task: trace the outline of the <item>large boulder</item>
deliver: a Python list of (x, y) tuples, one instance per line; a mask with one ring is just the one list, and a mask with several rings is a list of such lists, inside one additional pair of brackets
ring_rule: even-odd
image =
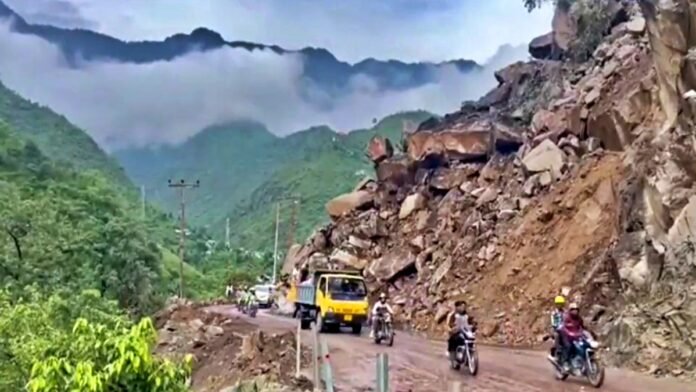
[(440, 132), (436, 133), (428, 132), (417, 132), (412, 134), (407, 137), (407, 149), (410, 158), (415, 161), (422, 161), (429, 158), (466, 160), (477, 159), (487, 156), (491, 148), (491, 131), (484, 129), (473, 129), (460, 131), (454, 130)]
[(539, 36), (533, 39), (529, 44), (529, 52), (531, 56), (537, 59), (548, 59), (552, 58), (554, 51), (553, 33), (551, 32), (546, 34)]
[(564, 152), (550, 140), (546, 139), (524, 156), (522, 162), (526, 170), (533, 173), (543, 172), (548, 170), (553, 174), (554, 178), (559, 178), (566, 160), (566, 156)]
[(377, 179), (379, 183), (394, 187), (404, 187), (412, 184), (414, 180), (415, 174), (413, 168), (406, 159), (398, 159), (390, 159), (380, 162), (377, 167), (376, 172)]
[(352, 254), (347, 251), (340, 249), (335, 249), (329, 258), (330, 262), (334, 264), (338, 264), (343, 267), (346, 267), (351, 269), (362, 270), (366, 266), (367, 262)]
[(416, 258), (414, 254), (409, 251), (407, 247), (402, 248), (393, 248), (390, 252), (379, 258), (372, 261), (368, 268), (368, 273), (374, 277), (381, 281), (389, 281), (400, 273), (409, 268), (415, 266)]
[(373, 194), (367, 191), (356, 191), (339, 196), (329, 201), (326, 205), (326, 209), (329, 215), (333, 218), (337, 218), (360, 208), (370, 205), (373, 201)]
[(420, 193), (416, 193), (408, 196), (404, 201), (401, 206), (399, 213), (399, 218), (404, 219), (411, 215), (415, 211), (419, 210), (425, 206), (426, 198)]
[(391, 143), (388, 138), (383, 138), (379, 136), (374, 136), (369, 142), (367, 150), (367, 155), (373, 162), (378, 163), (384, 160), (392, 157), (394, 152), (393, 147)]

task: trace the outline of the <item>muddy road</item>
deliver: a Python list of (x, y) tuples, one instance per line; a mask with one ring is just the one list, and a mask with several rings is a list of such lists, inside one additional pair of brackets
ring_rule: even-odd
[[(323, 333), (330, 348), (335, 380), (341, 391), (373, 391), (375, 384), (376, 355), (381, 352), (389, 353), (390, 371), (390, 389), (395, 392), (446, 392), (451, 381), (458, 380), (462, 385), (462, 391), (501, 392), (574, 392), (595, 390), (583, 379), (569, 378), (566, 382), (555, 381), (551, 368), (545, 357), (546, 352), (508, 349), (480, 346), (480, 371), (475, 378), (465, 373), (450, 370), (445, 355), (446, 348), (443, 342), (432, 341), (402, 332), (398, 333), (393, 347), (377, 346), (369, 338), (366, 330), (360, 337), (347, 333)], [(608, 369), (602, 391), (607, 392), (687, 392), (696, 391), (696, 383), (684, 383), (668, 379), (657, 379), (624, 370)], [(295, 320), (260, 312), (256, 318), (249, 321), (268, 331), (296, 330), (297, 325)], [(207, 310), (235, 317), (241, 317), (232, 306), (215, 306)], [(305, 332), (302, 337), (304, 345), (310, 342), (310, 332)]]

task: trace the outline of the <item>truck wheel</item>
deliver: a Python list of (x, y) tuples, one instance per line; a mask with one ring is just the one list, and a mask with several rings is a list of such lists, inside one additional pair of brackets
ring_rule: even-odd
[(358, 335), (360, 335), (362, 330), (362, 324), (356, 324), (352, 325), (352, 330), (353, 334)]

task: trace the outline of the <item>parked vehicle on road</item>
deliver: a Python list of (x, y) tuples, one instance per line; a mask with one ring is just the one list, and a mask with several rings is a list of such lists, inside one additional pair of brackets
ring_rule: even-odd
[(596, 353), (599, 343), (586, 333), (584, 337), (573, 343), (573, 351), (569, 365), (570, 369), (564, 369), (564, 366), (560, 362), (557, 355), (548, 359), (554, 367), (555, 375), (558, 380), (565, 380), (571, 374), (576, 377), (585, 377), (593, 387), (598, 388), (603, 384), (604, 378), (604, 369), (597, 360)]
[(274, 286), (270, 284), (261, 284), (254, 287), (255, 296), (257, 301), (258, 301), (259, 307), (265, 308), (269, 308), (273, 305)]
[(359, 335), (367, 318), (368, 310), (367, 289), (363, 278), (359, 271), (339, 270), (315, 270), (306, 281), (296, 285), (295, 303), (296, 309), (295, 315), (300, 318), (302, 329), (308, 329), (312, 322), (316, 322), (316, 326), (319, 331), (323, 332), (329, 329), (339, 330), (341, 326), (350, 326), (353, 333)]
[(393, 328), (391, 315), (383, 308), (378, 311), (372, 322), (377, 324), (375, 329), (374, 342), (379, 345), (384, 339), (388, 346), (393, 346), (394, 340), (394, 332)]
[(467, 369), (470, 375), (475, 376), (478, 372), (479, 362), (475, 334), (473, 331), (461, 331), (463, 344), (457, 347), (454, 355), (450, 359), (450, 367), (455, 370), (459, 370), (463, 366)]

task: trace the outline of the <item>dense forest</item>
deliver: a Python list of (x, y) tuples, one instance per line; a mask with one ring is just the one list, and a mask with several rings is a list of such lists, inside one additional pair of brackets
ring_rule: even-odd
[[(38, 134), (17, 130), (9, 123), (19, 117), (1, 116), (0, 121), (0, 280), (0, 391), (52, 391), (61, 390), (98, 391), (134, 390), (161, 391), (183, 390), (191, 368), (188, 360), (177, 363), (152, 356), (151, 349), (156, 339), (156, 332), (148, 316), (163, 306), (166, 300), (177, 293), (180, 260), (177, 256), (176, 218), (148, 206), (143, 210), (132, 185), (110, 170), (102, 171), (106, 156), (96, 160), (98, 166), (91, 170), (86, 162), (75, 167), (63, 159), (50, 159), (33, 139)], [(202, 229), (192, 229), (187, 242), (187, 263), (184, 268), (185, 296), (196, 300), (222, 295), (227, 280), (252, 280), (271, 266), (269, 255), (258, 255), (217, 245)], [(24, 115), (36, 124), (56, 122), (55, 114), (39, 106), (23, 105), (34, 112)]]

